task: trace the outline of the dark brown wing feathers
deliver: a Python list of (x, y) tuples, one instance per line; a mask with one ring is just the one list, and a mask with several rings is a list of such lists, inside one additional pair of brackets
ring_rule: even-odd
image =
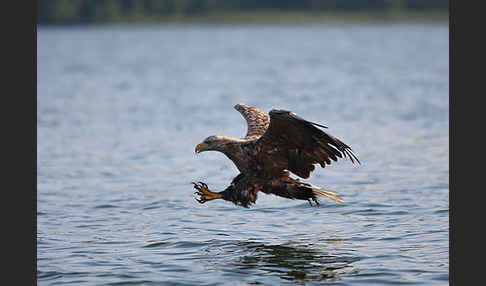
[[(308, 178), (314, 169), (314, 164), (319, 164), (323, 168), (339, 158), (348, 157), (351, 161), (360, 163), (357, 157), (355, 156), (350, 147), (338, 139), (326, 133), (317, 127), (328, 128), (325, 126), (311, 122), (304, 119), (291, 112), (284, 110), (273, 110), (269, 112), (270, 118), (269, 126), (265, 133), (257, 141), (265, 157), (264, 160), (270, 160), (277, 159), (276, 161), (281, 163), (277, 166), (273, 164), (275, 171), (280, 171), (286, 169), (303, 178)], [(283, 157), (288, 160), (283, 160)]]

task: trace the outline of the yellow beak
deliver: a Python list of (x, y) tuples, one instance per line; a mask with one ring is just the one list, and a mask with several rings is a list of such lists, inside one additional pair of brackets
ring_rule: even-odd
[(208, 150), (208, 146), (209, 148), (208, 144), (204, 143), (202, 143), (198, 144), (195, 148), (195, 153), (198, 153)]

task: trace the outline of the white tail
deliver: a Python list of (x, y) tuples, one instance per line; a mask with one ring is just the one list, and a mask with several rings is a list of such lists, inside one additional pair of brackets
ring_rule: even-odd
[(343, 199), (337, 196), (336, 197), (337, 192), (329, 190), (321, 189), (318, 188), (313, 186), (312, 188), (313, 194), (321, 196), (326, 197), (339, 203), (343, 203), (344, 201)]

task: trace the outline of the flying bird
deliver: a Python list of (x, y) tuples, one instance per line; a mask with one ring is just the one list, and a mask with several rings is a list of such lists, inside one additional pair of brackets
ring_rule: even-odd
[(239, 206), (248, 207), (256, 202), (258, 191), (290, 199), (307, 200), (312, 207), (312, 200), (318, 207), (319, 203), (316, 197), (326, 197), (342, 204), (342, 198), (336, 196), (337, 192), (317, 187), (290, 176), (290, 172), (303, 179), (307, 179), (317, 163), (323, 168), (339, 158), (349, 158), (352, 163), (360, 162), (350, 147), (338, 139), (322, 130), (326, 126), (308, 121), (290, 111), (273, 109), (267, 114), (254, 107), (244, 104), (238, 104), (233, 107), (242, 114), (247, 123), (247, 135), (242, 138), (233, 138), (225, 136), (210, 136), (195, 147), (195, 152), (200, 153), (206, 151), (219, 151), (226, 155), (236, 166), (240, 172), (226, 189), (220, 192), (212, 192), (204, 182), (192, 182), (198, 196), (197, 201), (202, 204), (210, 200), (221, 199), (232, 202)]

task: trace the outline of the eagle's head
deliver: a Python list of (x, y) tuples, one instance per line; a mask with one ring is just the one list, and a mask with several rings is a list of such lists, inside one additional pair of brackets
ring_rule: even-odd
[(198, 153), (206, 151), (222, 151), (226, 145), (229, 141), (227, 137), (223, 136), (209, 136), (202, 142), (195, 147), (195, 152)]

